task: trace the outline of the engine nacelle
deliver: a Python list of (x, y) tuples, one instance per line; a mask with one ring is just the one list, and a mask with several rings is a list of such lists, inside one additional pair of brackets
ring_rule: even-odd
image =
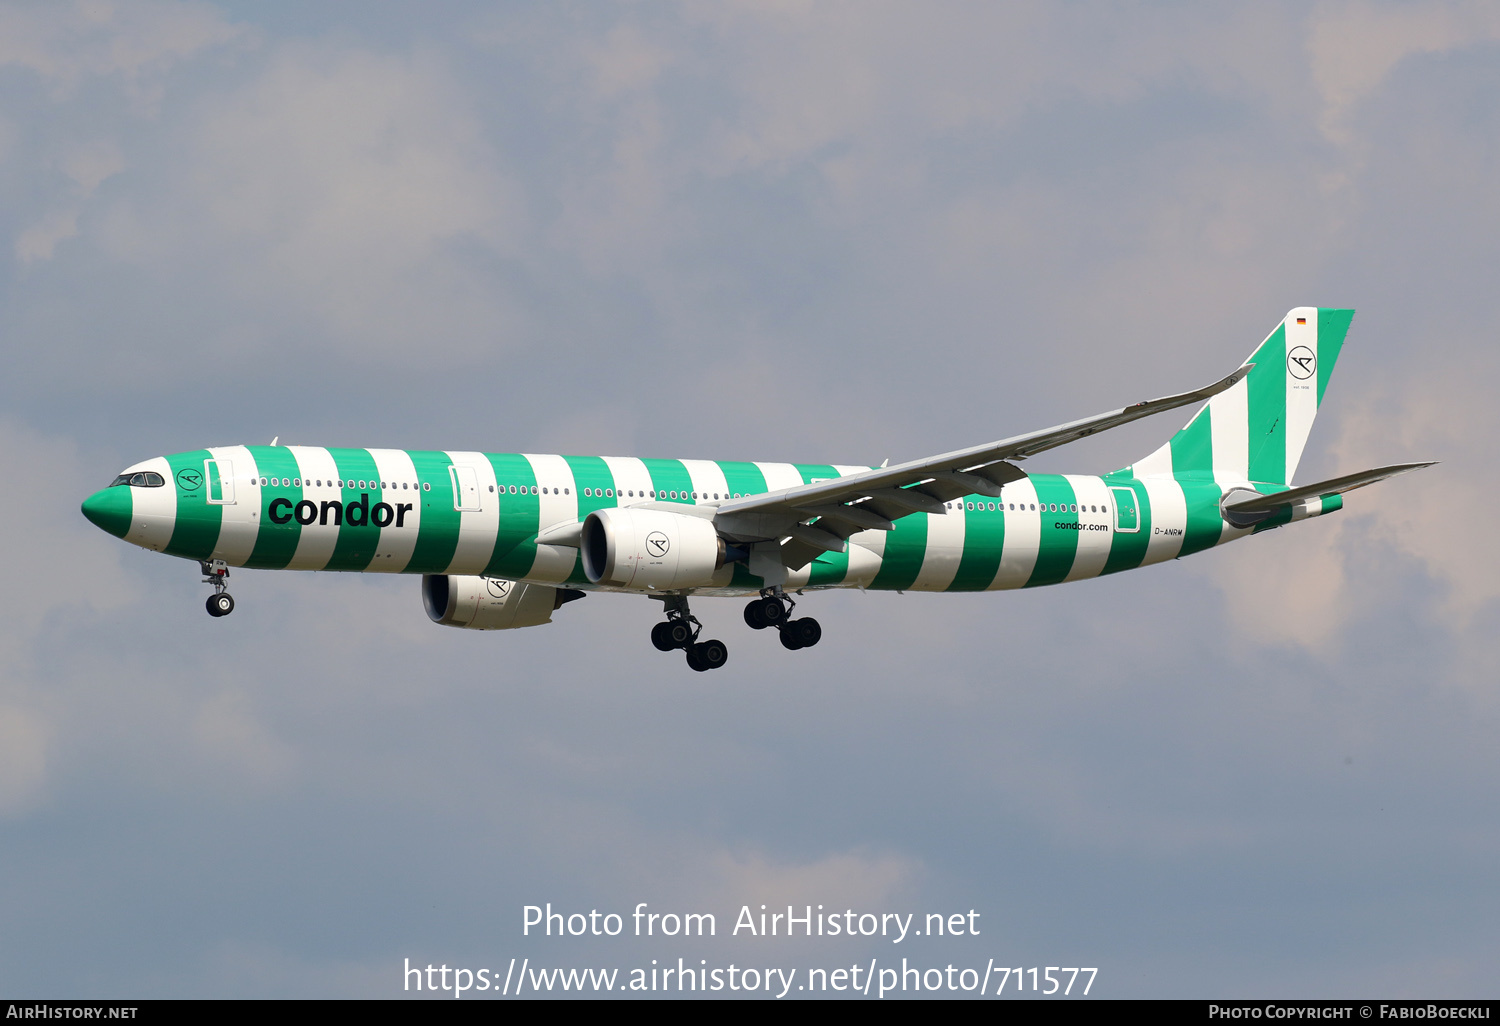
[(710, 585), (715, 571), (724, 565), (727, 547), (709, 520), (665, 511), (612, 507), (592, 511), (583, 522), (581, 541), (582, 562), (585, 574), (592, 583), (621, 587), (667, 590)]
[(565, 603), (585, 596), (582, 591), (475, 576), (425, 575), (422, 581), (422, 598), (428, 617), (438, 624), (478, 630), (502, 630), (540, 625), (550, 622), (552, 612)]

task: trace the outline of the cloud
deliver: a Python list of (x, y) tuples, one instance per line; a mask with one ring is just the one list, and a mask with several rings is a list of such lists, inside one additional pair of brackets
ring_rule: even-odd
[(1363, 0), (1345, 0), (1317, 5), (1310, 14), (1306, 43), (1313, 77), (1322, 99), (1321, 130), (1333, 141), (1346, 144), (1355, 140), (1349, 120), (1358, 105), (1374, 93), (1401, 62), (1415, 55), (1440, 53), (1500, 40), (1500, 11), (1479, 0), (1414, 5)]
[(0, 64), (27, 69), (42, 78), (60, 99), (91, 79), (118, 77), (139, 102), (148, 103), (160, 97), (160, 77), (174, 66), (209, 49), (246, 38), (246, 28), (229, 23), (219, 10), (207, 4), (148, 0), (119, 3), (112, 0), (73, 0), (46, 4), (7, 3), (0, 7)]
[(222, 299), (231, 298), (260, 329), (297, 319), (316, 328), (282, 344), (326, 346), (328, 353), (408, 365), (436, 343), (450, 359), (508, 349), (513, 322), (504, 297), (476, 268), (475, 255), (500, 256), (516, 253), (523, 215), (473, 112), (435, 54), (388, 56), (332, 47), (282, 46), (247, 86), (203, 101), (179, 151), (162, 168), (168, 188), (121, 200), (108, 215), (106, 245), (115, 258), (147, 266), (198, 264)]

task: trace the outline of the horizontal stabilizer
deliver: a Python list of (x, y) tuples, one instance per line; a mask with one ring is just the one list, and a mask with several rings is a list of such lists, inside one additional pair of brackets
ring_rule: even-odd
[(1395, 465), (1369, 470), (1291, 489), (1231, 503), (1224, 505), (1226, 513), (1250, 514), (1271, 512), (1313, 498), (1340, 494), (1418, 469), (1434, 465), (1436, 461)]

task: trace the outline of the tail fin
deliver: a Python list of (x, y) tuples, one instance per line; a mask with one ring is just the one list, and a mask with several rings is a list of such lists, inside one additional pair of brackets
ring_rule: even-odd
[(1251, 481), (1289, 485), (1292, 481), (1306, 441), (1353, 316), (1354, 310), (1303, 307), (1292, 310), (1246, 362), (1254, 365), (1248, 376), (1201, 407), (1190, 423), (1154, 453), (1129, 468), (1136, 477), (1159, 475), (1211, 480), (1226, 486)]

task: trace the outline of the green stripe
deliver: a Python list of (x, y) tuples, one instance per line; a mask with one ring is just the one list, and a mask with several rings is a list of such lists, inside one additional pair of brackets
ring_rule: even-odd
[(431, 485), (431, 490), (422, 489), (419, 497), (420, 507), (418, 523), (418, 536), (405, 572), (431, 574), (442, 573), (451, 565), (457, 546), (461, 513), (454, 508), (450, 468), (452, 461), (444, 451), (410, 451), (406, 454), (411, 460), (420, 486)]
[(1187, 480), (1179, 482), (1186, 498), (1187, 520), (1183, 544), (1178, 557), (1189, 555), (1214, 546), (1221, 541), (1225, 524), (1218, 504), (1224, 492), (1211, 481)]
[[(992, 513), (988, 508), (989, 500), (974, 503), (984, 509), (967, 510), (968, 500), (974, 500), (975, 496), (969, 496), (965, 502), (965, 526), (963, 554), (957, 573), (948, 591), (973, 591), (987, 589), (994, 581), (1002, 558), (1005, 533), (1005, 514), (998, 509)], [(1003, 508), (1003, 503), (996, 502), (997, 506)]]
[[(281, 569), (286, 567), (296, 550), (301, 528), (294, 518), (283, 524), (274, 523), (270, 515), (271, 504), (279, 499), (290, 503), (293, 509), (303, 497), (302, 487), (278, 484), (262, 486), (259, 524), (254, 549), (244, 565), (251, 568)], [(294, 456), (285, 447), (254, 446), (247, 447), (255, 459), (259, 476), (279, 480), (299, 478), (300, 471)], [(279, 505), (279, 512), (284, 516), (292, 511), (284, 505)]]
[[(338, 475), (343, 481), (340, 500), (344, 510), (334, 553), (324, 569), (336, 571), (362, 571), (368, 567), (378, 548), (380, 529), (372, 524), (367, 512), (363, 526), (350, 525), (349, 512), (352, 504), (361, 503), (370, 509), (381, 499), (378, 485), (373, 491), (367, 486), (371, 480), (378, 480), (378, 472), (374, 458), (366, 449), (330, 448), (328, 452), (334, 460)], [(366, 480), (367, 488), (358, 488), (358, 480)], [(329, 526), (334, 522), (330, 512)], [(426, 509), (422, 515), (425, 522)]]
[(842, 583), (848, 574), (849, 562), (848, 543), (844, 552), (826, 552), (816, 557), (809, 566), (808, 586), (832, 586)]
[(755, 464), (747, 462), (719, 461), (718, 465), (723, 473), (731, 493), (743, 496), (765, 493), (768, 489), (762, 471)]
[(1287, 368), (1285, 327), (1282, 323), (1250, 359), (1255, 365), (1249, 374), (1247, 382), (1249, 473), (1249, 480), (1282, 483), (1286, 482), (1286, 423)]
[(1318, 403), (1321, 405), (1328, 381), (1342, 348), (1355, 311), (1351, 309), (1318, 309)]
[[(204, 473), (204, 461), (214, 457), (207, 449), (166, 456), (174, 480), (170, 486), (176, 487), (177, 507), (173, 531), (165, 551), (173, 555), (200, 560), (209, 560), (218, 541), (222, 523), (223, 506), (208, 503), (209, 483), (205, 479), (197, 489), (187, 490), (175, 478), (179, 471), (186, 469), (193, 471), (201, 478)], [(238, 489), (243, 489), (243, 483), (238, 483)], [(249, 468), (240, 468), (238, 474)]]
[[(1072, 567), (1078, 546), (1078, 531), (1053, 526), (1058, 523), (1077, 523), (1079, 518), (1076, 512), (1060, 510), (1056, 512), (1049, 511), (1039, 513), (1041, 519), (1038, 558), (1025, 587), (1036, 587), (1063, 582)], [(1036, 489), (1039, 503), (1066, 505), (1077, 501), (1070, 483), (1061, 475), (1034, 475), (1029, 476)]]
[[(1120, 487), (1131, 489), (1135, 496), (1139, 531), (1132, 533), (1112, 532), (1111, 548), (1102, 575), (1140, 567), (1145, 559), (1151, 534), (1151, 521), (1149, 495), (1144, 484), (1128, 476), (1122, 475), (1111, 475), (1104, 478), (1105, 484), (1111, 488)], [(1112, 521), (1118, 523), (1117, 497), (1110, 491), (1110, 506)]]
[(1206, 404), (1190, 424), (1173, 436), (1170, 443), (1174, 475), (1180, 479), (1183, 475), (1193, 473), (1211, 473), (1213, 468), (1211, 416), (1212, 408)]
[[(692, 489), (691, 476), (684, 465), (678, 460), (655, 459), (643, 459), (642, 462), (650, 474), (656, 501), (678, 501), (693, 502), (688, 496)], [(674, 500), (670, 495), (674, 490), (678, 495)]]
[(881, 567), (869, 587), (878, 590), (904, 590), (910, 587), (920, 573), (925, 557), (928, 532), (928, 517), (936, 514), (915, 513), (896, 520), (894, 530), (888, 532)]
[[(564, 456), (565, 460), (572, 471), (578, 507), (578, 518), (580, 522), (592, 511), (617, 505), (617, 499), (604, 494), (605, 490), (613, 490), (615, 486), (614, 479), (606, 461), (599, 457)], [(574, 562), (574, 568), (567, 579), (569, 583), (584, 582), (588, 579), (582, 570), (581, 550)], [(585, 493), (592, 490), (592, 496)]]
[[(849, 560), (848, 546), (846, 542), (845, 552), (826, 552), (818, 556), (809, 567), (809, 585), (829, 586), (841, 583), (848, 576)], [(804, 484), (810, 484), (815, 481), (832, 479), (841, 476), (832, 465), (817, 465), (793, 464), (802, 476)]]
[[(494, 552), (484, 572), (488, 576), (517, 579), (530, 573), (536, 561), (536, 535), (539, 531), (540, 497), (530, 491), (537, 483), (533, 466), (524, 456), (517, 454), (487, 455), (498, 481), (506, 490), (499, 503), (499, 524)], [(453, 529), (456, 544), (458, 516), (456, 512)], [(517, 487), (517, 494), (510, 494), (509, 487)]]

